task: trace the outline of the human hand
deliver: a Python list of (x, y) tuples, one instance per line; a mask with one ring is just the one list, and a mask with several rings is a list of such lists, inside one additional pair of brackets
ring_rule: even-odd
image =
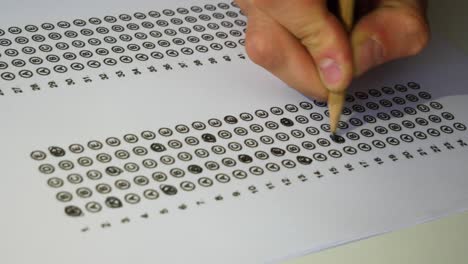
[(246, 42), (246, 49), (249, 56), (254, 62), (265, 68), (289, 85), (304, 94), (322, 100), (326, 100), (329, 91), (340, 92), (345, 90), (354, 76), (358, 76), (374, 67), (389, 61), (417, 54), (426, 46), (429, 38), (429, 29), (426, 19), (427, 0), (356, 0), (358, 18), (352, 31), (350, 37), (338, 18), (327, 9), (327, 0), (235, 0), (248, 17), (248, 24)]

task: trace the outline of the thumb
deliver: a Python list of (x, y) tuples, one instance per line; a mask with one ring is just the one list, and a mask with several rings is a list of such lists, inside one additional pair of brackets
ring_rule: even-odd
[(414, 55), (420, 52), (427, 44), (429, 37), (429, 30), (425, 16), (426, 10), (426, 1), (416, 0), (383, 0), (374, 11), (363, 17), (357, 24), (352, 33), (352, 44), (356, 75), (361, 75), (372, 68), (389, 61)]
[(289, 1), (279, 0), (253, 0), (253, 3), (262, 11), (280, 24), (295, 36), (307, 50), (314, 60), (315, 66), (322, 81), (326, 88), (332, 92), (337, 92), (342, 91), (347, 87), (351, 80), (353, 74), (352, 63), (352, 55), (347, 34), (338, 19), (327, 10), (326, 0), (293, 0)]

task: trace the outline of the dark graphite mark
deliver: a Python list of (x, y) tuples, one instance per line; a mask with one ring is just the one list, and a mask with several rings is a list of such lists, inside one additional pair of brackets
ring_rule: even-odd
[(333, 133), (329, 135), (331, 136), (330, 137), (332, 141), (339, 144), (343, 144), (345, 141), (345, 139), (341, 136), (338, 135), (334, 133)]

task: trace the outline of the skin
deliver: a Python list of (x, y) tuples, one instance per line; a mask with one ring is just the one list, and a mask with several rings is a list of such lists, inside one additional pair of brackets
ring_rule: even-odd
[(292, 87), (306, 95), (321, 100), (326, 100), (329, 92), (342, 92), (348, 87), (353, 78), (361, 75), (377, 66), (390, 61), (418, 54), (427, 44), (429, 37), (429, 29), (426, 17), (427, 1), (423, 0), (356, 0), (357, 14), (355, 25), (348, 34), (339, 19), (329, 11), (326, 0), (235, 0), (248, 18), (246, 49), (249, 56), (255, 63), (263, 67)]

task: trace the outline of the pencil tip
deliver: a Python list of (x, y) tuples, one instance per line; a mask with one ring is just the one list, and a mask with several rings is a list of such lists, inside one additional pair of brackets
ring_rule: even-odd
[(331, 140), (335, 142), (336, 142), (337, 136), (335, 132), (331, 132), (330, 135)]

